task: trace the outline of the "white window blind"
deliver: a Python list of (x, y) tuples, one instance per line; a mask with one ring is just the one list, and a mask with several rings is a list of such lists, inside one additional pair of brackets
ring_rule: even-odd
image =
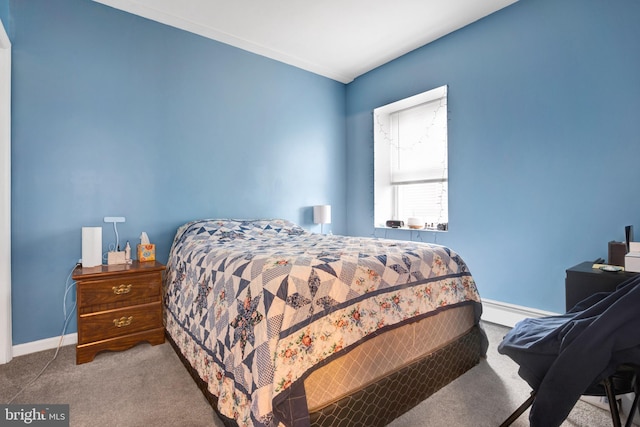
[(439, 224), (448, 223), (448, 183), (446, 182), (405, 185), (397, 186), (398, 210), (397, 218), (404, 218), (415, 217), (423, 219), (425, 223), (431, 224), (435, 227)]
[(426, 224), (443, 224), (448, 223), (447, 88), (445, 86), (384, 106), (374, 110), (375, 206), (375, 226), (384, 226), (387, 219), (396, 219), (406, 221), (409, 217), (420, 218)]
[(446, 101), (436, 100), (390, 114), (392, 138), (390, 142), (391, 168), (391, 185), (442, 181), (447, 169)]

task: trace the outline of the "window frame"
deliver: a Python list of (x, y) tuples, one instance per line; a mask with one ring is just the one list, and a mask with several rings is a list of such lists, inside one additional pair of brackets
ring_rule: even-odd
[[(448, 201), (449, 188), (448, 147), (448, 86), (444, 85), (410, 97), (373, 109), (374, 157), (374, 228), (386, 228), (386, 221), (390, 219), (396, 220), (407, 221), (407, 218), (399, 218), (400, 207), (399, 202), (399, 186), (412, 184), (393, 184), (391, 176), (391, 141), (393, 137), (389, 135), (392, 129), (391, 121), (394, 114), (439, 100), (438, 109), (443, 107), (444, 115), (444, 135), (437, 136), (444, 139), (444, 165), (442, 169), (443, 174), (439, 181), (447, 183), (447, 188), (441, 191), (447, 199), (446, 204), (446, 215), (442, 223), (434, 223), (432, 228), (423, 228), (438, 231), (448, 231)], [(423, 183), (427, 183), (433, 178), (425, 178)]]

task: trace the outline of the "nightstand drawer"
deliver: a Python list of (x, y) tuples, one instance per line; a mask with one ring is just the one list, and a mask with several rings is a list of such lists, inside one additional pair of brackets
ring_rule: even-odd
[(85, 308), (105, 304), (128, 302), (128, 305), (133, 305), (140, 301), (151, 298), (155, 298), (160, 299), (162, 275), (159, 271), (152, 273), (123, 275), (119, 277), (101, 280), (95, 280), (78, 283), (78, 306)]
[(89, 342), (122, 336), (133, 333), (162, 327), (162, 306), (160, 302), (157, 303), (146, 304), (128, 308), (105, 311), (100, 313), (84, 315), (80, 316), (80, 320), (78, 330), (78, 344), (85, 344)]

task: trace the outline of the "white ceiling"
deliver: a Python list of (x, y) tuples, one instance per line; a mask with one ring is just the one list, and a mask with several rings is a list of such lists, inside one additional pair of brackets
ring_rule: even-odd
[(387, 62), (486, 16), (513, 3), (518, 0), (379, 0), (237, 0), (93, 0), (106, 5), (213, 39), (345, 83)]

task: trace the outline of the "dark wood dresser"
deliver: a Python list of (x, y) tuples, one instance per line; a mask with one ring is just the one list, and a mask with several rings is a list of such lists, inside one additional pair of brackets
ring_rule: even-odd
[(613, 292), (619, 284), (628, 279), (634, 277), (640, 273), (623, 271), (615, 272), (609, 272), (592, 268), (594, 262), (584, 262), (566, 270), (565, 290), (566, 294), (566, 302), (565, 306), (567, 311), (574, 307), (577, 303), (590, 296), (596, 293), (603, 292)]
[(97, 353), (104, 350), (125, 350), (142, 341), (146, 341), (154, 345), (164, 343), (164, 330), (162, 314), (162, 278), (165, 266), (157, 261), (143, 262), (134, 261), (129, 265), (105, 265), (88, 268), (76, 267), (72, 276), (77, 285), (77, 307), (78, 341), (76, 349), (76, 364), (92, 361)]

